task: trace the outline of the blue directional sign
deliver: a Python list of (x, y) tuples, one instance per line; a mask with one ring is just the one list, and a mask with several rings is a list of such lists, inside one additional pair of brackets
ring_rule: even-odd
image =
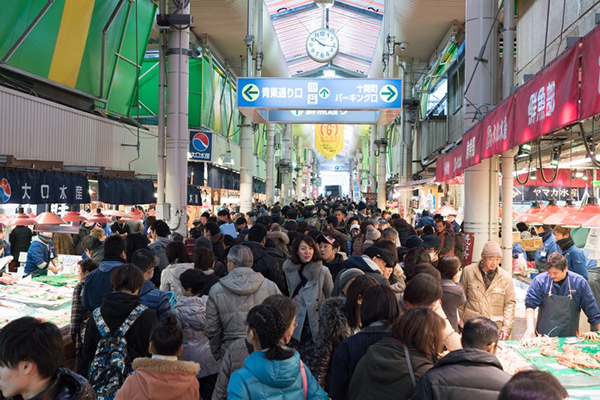
[[(272, 112), (272, 110), (289, 110), (298, 113), (303, 110), (336, 110), (350, 113), (356, 111), (368, 111), (372, 113), (361, 115), (368, 118), (362, 123), (384, 123), (388, 123), (396, 117), (402, 108), (402, 84), (400, 79), (357, 79), (297, 78), (238, 78), (238, 109), (255, 122), (282, 122), (281, 114)], [(324, 119), (324, 123), (342, 119), (341, 123), (354, 123), (359, 114), (354, 114), (353, 118), (338, 118)]]
[(262, 110), (258, 112), (262, 118), (270, 122), (275, 123), (315, 124), (322, 123), (351, 124), (376, 124), (379, 120), (381, 116), (381, 111), (347, 110)]

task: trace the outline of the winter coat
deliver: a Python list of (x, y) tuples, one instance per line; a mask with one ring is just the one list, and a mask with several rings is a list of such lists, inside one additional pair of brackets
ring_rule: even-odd
[(454, 255), (457, 257), (462, 261), (463, 257), (464, 247), (464, 236), (463, 232), (459, 231), (460, 232), (456, 232), (455, 237)]
[(275, 283), (281, 292), (287, 291), (284, 273), (278, 267), (274, 258), (270, 256), (265, 247), (260, 243), (252, 241), (248, 241), (241, 244), (247, 247), (252, 251), (254, 260), (252, 269), (257, 272), (261, 273), (265, 278)]
[(417, 228), (422, 228), (428, 225), (434, 226), (435, 225), (432, 217), (430, 216), (422, 216), (419, 220), (418, 225), (417, 223)]
[(321, 321), (318, 338), (314, 347), (314, 354), (309, 354), (304, 357), (306, 364), (314, 375), (318, 383), (327, 390), (329, 386), (330, 370), (332, 357), (335, 351), (344, 340), (350, 336), (353, 332), (348, 322), (345, 312), (346, 299), (343, 297), (332, 297), (323, 302), (319, 311), (320, 321)]
[(442, 245), (439, 251), (439, 256), (440, 258), (446, 255), (454, 254), (454, 250), (455, 246), (454, 237), (448, 230), (444, 229), (443, 231), (435, 234), (442, 240)]
[[(32, 398), (30, 400), (96, 400), (96, 394), (92, 387), (85, 378), (66, 368), (59, 368), (57, 378), (50, 386), (40, 393)], [(7, 400), (23, 400), (21, 395), (15, 397), (6, 399)], [(0, 390), (0, 398), (3, 399), (2, 394)]]
[(328, 262), (324, 262), (324, 264), (329, 270), (332, 276), (332, 281), (333, 279), (334, 283), (338, 275), (341, 271), (345, 269), (343, 265), (343, 263), (347, 258), (344, 253), (336, 253), (334, 258), (332, 261)]
[(348, 258), (348, 260), (344, 261), (343, 265), (345, 269), (356, 268), (362, 271), (367, 275), (371, 276), (377, 280), (379, 284), (384, 284), (389, 285), (389, 281), (383, 276), (379, 267), (372, 259), (367, 256), (363, 255), (364, 256), (352, 256)]
[[(299, 304), (296, 320), (297, 326), (292, 336), (296, 340), (300, 340), (303, 327), (305, 322), (308, 322), (311, 330), (313, 341), (318, 337), (320, 321), (319, 312), (319, 306), (326, 299), (330, 297), (333, 289), (333, 282), (329, 270), (319, 261), (308, 263), (304, 268), (302, 273), (307, 282), (298, 292), (295, 298)], [(301, 264), (294, 264), (291, 260), (287, 260), (284, 264), (283, 268), (286, 278), (290, 295), (292, 295), (296, 292), (296, 288), (301, 284), (300, 270)]]
[(442, 279), (441, 283), (442, 289), (442, 308), (453, 329), (458, 333), (458, 308), (466, 303), (467, 299), (461, 286), (448, 279)]
[(164, 237), (159, 237), (155, 242), (148, 244), (148, 249), (152, 251), (155, 256), (159, 258), (159, 264), (157, 268), (156, 267), (157, 271), (154, 275), (153, 280), (154, 285), (160, 286), (160, 281), (162, 272), (167, 266), (168, 262), (166, 254), (166, 249), (167, 245), (171, 242), (171, 239)]
[[(137, 296), (123, 292), (112, 292), (105, 295), (100, 308), (102, 317), (111, 332), (116, 332), (120, 327), (129, 315), (141, 302)], [(133, 360), (138, 357), (145, 357), (149, 356), (149, 350), (150, 334), (158, 321), (155, 312), (147, 308), (131, 326), (125, 336), (127, 340), (127, 349), (129, 360)], [(101, 336), (97, 326), (93, 317), (89, 317), (87, 324), (83, 346), (83, 359), (85, 364), (88, 368), (93, 359)]]
[(103, 261), (98, 268), (89, 273), (85, 280), (86, 284), (82, 294), (82, 304), (84, 309), (88, 311), (92, 311), (99, 307), (102, 303), (104, 295), (113, 292), (110, 283), (110, 278), (113, 271), (124, 263), (124, 260), (109, 261)]
[(267, 297), (273, 294), (279, 294), (280, 292), (276, 285), (261, 274), (254, 271), (250, 268), (237, 267), (211, 288), (206, 308), (205, 334), (209, 340), (211, 351), (216, 360), (220, 360), (232, 342), (241, 337), (245, 337), (246, 331), (245, 321), (247, 313), (253, 306), (260, 304)]
[(588, 271), (586, 268), (587, 258), (583, 250), (578, 248), (574, 243), (572, 246), (565, 250), (561, 252), (567, 260), (568, 264), (568, 270), (572, 272), (576, 273), (580, 275), (587, 280), (589, 279)]
[(191, 400), (198, 400), (199, 396), (199, 385), (198, 381), (195, 377), (200, 367), (197, 363), (186, 361), (174, 361), (151, 358), (136, 358), (132, 365), (135, 373), (127, 378), (114, 400), (143, 400), (166, 399)]
[(536, 250), (534, 254), (535, 264), (535, 268), (542, 272), (546, 271), (545, 266), (548, 257), (553, 253), (557, 252), (562, 254), (560, 248), (556, 242), (556, 238), (552, 230), (544, 232), (541, 236), (543, 241), (543, 245), (542, 249)]
[(194, 269), (194, 263), (177, 263), (168, 265), (162, 272), (161, 277), (160, 290), (165, 292), (170, 291), (176, 296), (177, 300), (179, 300), (183, 297), (181, 284), (180, 279), (180, 275), (184, 272), (189, 269)]
[(197, 378), (201, 378), (218, 373), (219, 369), (219, 365), (212, 355), (208, 339), (205, 334), (206, 304), (209, 296), (184, 296), (179, 300), (175, 306), (175, 314), (183, 331), (183, 351), (179, 358), (185, 361), (193, 361), (198, 363), (201, 368)]
[[(414, 389), (409, 372), (404, 345), (399, 341), (393, 338), (385, 338), (371, 346), (363, 358), (359, 361), (351, 381), (348, 392), (348, 399), (373, 400), (389, 399), (404, 400), (411, 399)], [(410, 359), (416, 382), (434, 365), (434, 360), (430, 358), (416, 349), (409, 349)]]
[(301, 371), (301, 363), (300, 356), (297, 352), (290, 358), (283, 360), (267, 360), (265, 352), (259, 351), (253, 353), (244, 361), (244, 368), (233, 373), (228, 388), (227, 396), (228, 400), (253, 400), (257, 399), (264, 400), (294, 400), (306, 398), (312, 400), (320, 399), (328, 400), (328, 396), (318, 384), (306, 366), (307, 394), (304, 393), (303, 375)]
[(275, 243), (278, 250), (279, 248), (279, 253), (286, 259), (290, 258), (290, 255), (288, 247), (290, 241), (288, 235), (283, 232), (267, 232), (267, 238), (272, 239)]
[(435, 366), (421, 378), (413, 395), (413, 399), (448, 400), (496, 400), (501, 390), (509, 380), (510, 376), (502, 370), (502, 366), (495, 355), (479, 349), (462, 349), (451, 352), (437, 362)]
[(213, 252), (215, 256), (216, 260), (226, 263), (226, 254), (225, 249), (223, 243), (223, 239), (224, 235), (221, 231), (219, 233), (213, 236), (211, 236), (210, 240), (213, 247)]
[(31, 229), (26, 226), (17, 226), (12, 229), (9, 235), (9, 240), (11, 248), (11, 253), (14, 257), (14, 261), (18, 262), (19, 258), (21, 252), (27, 252), (30, 246), (31, 241), (33, 236)]
[(51, 261), (57, 257), (56, 252), (51, 241), (46, 244), (37, 236), (33, 238), (27, 254), (27, 260), (25, 266), (25, 275), (29, 275), (40, 270), (44, 270), (47, 274), (47, 268)]
[(161, 291), (150, 281), (145, 281), (140, 290), (138, 296), (142, 304), (152, 310), (156, 312), (158, 320), (163, 314), (171, 310), (170, 300), (170, 296), (166, 293)]
[(330, 369), (331, 374), (329, 394), (333, 400), (346, 400), (348, 397), (348, 388), (357, 365), (368, 349), (371, 345), (390, 335), (389, 324), (379, 321), (363, 328), (357, 333), (349, 337), (343, 341), (334, 353)]
[(227, 350), (221, 361), (220, 368), (218, 376), (213, 393), (212, 400), (227, 400), (227, 389), (232, 373), (244, 367), (244, 361), (253, 351), (253, 346), (244, 338), (240, 338), (233, 342), (233, 343)]
[(510, 335), (515, 318), (515, 306), (516, 304), (514, 286), (511, 274), (503, 269), (499, 267), (496, 275), (488, 289), (486, 289), (482, 274), (479, 265), (483, 261), (479, 261), (464, 268), (461, 280), (461, 285), (467, 299), (467, 303), (459, 308), (459, 314), (463, 323), (473, 317), (482, 316), (490, 319), (496, 323), (501, 331)]
[(362, 248), (365, 239), (363, 234), (361, 234), (356, 237), (352, 243), (352, 256), (361, 256), (363, 251)]

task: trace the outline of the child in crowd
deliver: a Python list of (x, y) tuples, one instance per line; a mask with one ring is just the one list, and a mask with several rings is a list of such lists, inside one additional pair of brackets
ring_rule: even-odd
[(71, 317), (70, 334), (72, 339), (76, 346), (76, 370), (78, 374), (85, 376), (87, 373), (86, 366), (83, 357), (82, 348), (83, 344), (84, 328), (91, 313), (83, 308), (81, 295), (85, 284), (85, 279), (91, 271), (95, 270), (98, 266), (92, 259), (83, 259), (78, 262), (78, 275), (79, 283), (74, 287), (73, 294), (71, 312)]
[(219, 370), (219, 365), (212, 354), (210, 348), (208, 339), (204, 334), (206, 311), (207, 295), (203, 295), (205, 281), (208, 277), (203, 271), (196, 269), (187, 269), (180, 276), (182, 295), (175, 307), (175, 313), (183, 331), (183, 352), (180, 358), (183, 360), (194, 361), (200, 364), (201, 368), (197, 376), (200, 384), (200, 394), (203, 399), (211, 399)]
[(198, 363), (178, 360), (183, 350), (183, 332), (173, 313), (166, 313), (152, 333), (149, 349), (152, 354), (151, 358), (138, 358), (134, 360), (132, 365), (135, 373), (128, 377), (116, 396), (114, 400), (143, 400), (162, 399), (199, 400), (199, 388), (196, 376), (200, 369)]
[(44, 322), (32, 317), (22, 317), (7, 324), (0, 332), (0, 398), (5, 398), (17, 400), (28, 399), (92, 400), (97, 398), (92, 388), (85, 378), (65, 368), (61, 368), (65, 361), (64, 350), (62, 336), (58, 328), (52, 323)]

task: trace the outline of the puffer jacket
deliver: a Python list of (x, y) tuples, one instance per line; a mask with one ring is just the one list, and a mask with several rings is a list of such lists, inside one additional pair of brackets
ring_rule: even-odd
[(150, 281), (145, 281), (140, 290), (138, 296), (142, 304), (150, 309), (155, 311), (159, 320), (163, 314), (171, 310), (170, 300), (170, 296), (166, 293), (161, 291)]
[(331, 360), (335, 351), (343, 341), (354, 333), (349, 325), (345, 312), (346, 299), (343, 297), (332, 297), (324, 301), (319, 310), (319, 314), (321, 323), (316, 344), (312, 349), (314, 354), (309, 354), (304, 357), (304, 360), (320, 385), (327, 391), (329, 387)]
[(210, 291), (206, 309), (206, 315), (205, 334), (209, 340), (211, 351), (216, 360), (220, 360), (232, 342), (241, 337), (245, 337), (246, 331), (245, 321), (247, 313), (253, 306), (260, 304), (267, 296), (281, 293), (275, 284), (250, 268), (237, 267), (215, 284)]
[[(348, 392), (348, 400), (375, 400), (388, 399), (405, 400), (411, 399), (414, 389), (409, 372), (408, 365), (403, 344), (394, 338), (385, 338), (371, 346), (363, 358), (359, 361), (351, 381)], [(434, 361), (416, 349), (410, 349), (409, 353), (413, 371), (417, 382), (429, 370), (433, 367)]]
[[(296, 318), (297, 326), (292, 336), (296, 340), (300, 340), (303, 327), (305, 322), (309, 322), (313, 340), (317, 339), (320, 325), (319, 307), (325, 300), (330, 297), (333, 289), (333, 283), (331, 275), (327, 267), (323, 266), (321, 261), (308, 263), (304, 268), (302, 273), (307, 282), (298, 292), (295, 298), (299, 304), (299, 306)], [(296, 290), (301, 283), (300, 270), (302, 265), (298, 264), (294, 264), (291, 260), (287, 260), (283, 267), (285, 273), (289, 291), (291, 296)]]
[(463, 323), (473, 317), (482, 316), (490, 319), (496, 323), (501, 331), (510, 335), (515, 318), (515, 308), (516, 304), (514, 286), (511, 274), (499, 267), (496, 276), (487, 290), (479, 266), (483, 261), (465, 267), (460, 282), (468, 301), (464, 305), (459, 307), (459, 315)]
[(290, 358), (283, 360), (267, 360), (265, 352), (253, 352), (244, 363), (244, 368), (234, 372), (229, 383), (227, 395), (228, 400), (291, 400), (304, 399), (315, 400), (319, 399), (327, 400), (328, 396), (319, 386), (309, 370), (305, 366), (307, 393), (304, 393), (303, 385), (303, 375), (301, 371), (301, 363), (300, 356), (297, 352)]
[(266, 278), (276, 284), (282, 293), (287, 291), (285, 279), (283, 272), (278, 267), (274, 258), (270, 256), (265, 247), (260, 243), (252, 241), (248, 241), (241, 244), (247, 247), (253, 252), (253, 260), (254, 260), (252, 269), (257, 272), (261, 273)]
[(174, 361), (149, 358), (138, 358), (134, 360), (132, 365), (135, 373), (127, 378), (114, 400), (148, 400), (161, 399), (196, 400), (199, 398), (199, 383), (195, 376), (198, 372), (200, 366), (196, 363), (187, 361)]
[(212, 400), (227, 400), (227, 389), (232, 373), (244, 367), (244, 361), (253, 351), (253, 346), (244, 338), (240, 338), (233, 342), (233, 343), (227, 350), (221, 361), (219, 373), (212, 396)]
[(184, 346), (183, 351), (180, 357), (181, 360), (197, 362), (201, 367), (197, 376), (200, 378), (219, 373), (219, 365), (212, 355), (208, 339), (205, 335), (206, 305), (209, 296), (184, 296), (179, 300), (175, 306), (175, 314), (183, 331), (183, 338)]
[(184, 272), (189, 269), (194, 269), (194, 263), (177, 263), (168, 265), (162, 272), (161, 277), (160, 290), (164, 291), (164, 292), (168, 291), (173, 292), (178, 301), (183, 297), (181, 284), (180, 279), (180, 275)]
[(267, 238), (273, 240), (275, 243), (277, 248), (282, 256), (286, 258), (286, 259), (290, 258), (290, 255), (288, 247), (290, 241), (288, 235), (283, 232), (267, 232)]
[[(31, 399), (34, 400), (96, 400), (96, 394), (91, 386), (85, 378), (66, 368), (59, 368), (57, 378), (48, 388)], [(22, 396), (16, 396), (18, 397), (9, 398), (6, 400), (21, 400)], [(0, 391), (0, 398), (2, 398)]]
[(462, 349), (451, 352), (437, 362), (435, 366), (421, 378), (413, 395), (413, 399), (448, 400), (496, 400), (501, 390), (509, 380), (510, 376), (502, 370), (502, 366), (496, 356), (483, 350), (475, 349)]

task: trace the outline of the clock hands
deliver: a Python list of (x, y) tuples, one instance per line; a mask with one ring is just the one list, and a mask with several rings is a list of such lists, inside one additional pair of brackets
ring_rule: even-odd
[(315, 41), (319, 43), (321, 45), (327, 47), (336, 47), (333, 45), (328, 45), (323, 43), (316, 38), (315, 37)]

